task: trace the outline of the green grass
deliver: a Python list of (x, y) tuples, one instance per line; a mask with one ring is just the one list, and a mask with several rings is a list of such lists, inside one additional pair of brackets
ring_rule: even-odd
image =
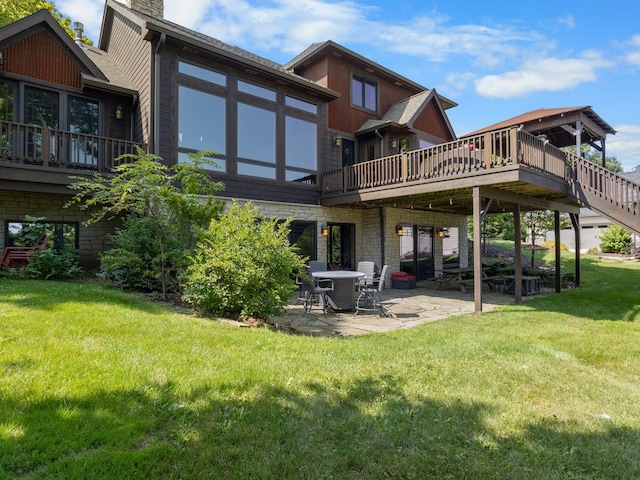
[(96, 284), (0, 280), (0, 478), (41, 479), (45, 478), (312, 479), (634, 479), (640, 477), (640, 263), (583, 258), (583, 288), (538, 298), (480, 315), (453, 318), (402, 331), (351, 338), (315, 338), (275, 333), (267, 329), (243, 328), (195, 316)]

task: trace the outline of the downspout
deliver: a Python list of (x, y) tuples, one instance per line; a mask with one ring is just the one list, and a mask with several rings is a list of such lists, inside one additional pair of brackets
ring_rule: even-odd
[(160, 53), (166, 42), (166, 34), (162, 32), (158, 43), (156, 46), (154, 53), (154, 65), (153, 98), (153, 129), (152, 133), (153, 147), (153, 154), (159, 155), (159, 146), (160, 142), (159, 135), (159, 129), (160, 121), (159, 117), (160, 105), (160, 98), (159, 94), (160, 90), (160, 60), (161, 56)]

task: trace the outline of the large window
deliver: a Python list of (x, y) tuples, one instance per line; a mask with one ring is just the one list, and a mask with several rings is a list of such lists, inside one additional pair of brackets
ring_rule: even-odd
[(178, 86), (178, 162), (188, 161), (188, 153), (211, 150), (217, 153), (212, 158), (228, 176), (250, 176), (268, 180), (296, 182), (304, 184), (316, 184), (318, 168), (318, 124), (321, 119), (318, 102), (290, 95), (283, 87), (272, 84), (259, 84), (252, 78), (246, 80), (232, 71), (222, 73), (183, 61), (179, 61)]
[(207, 167), (215, 170), (226, 171), (226, 162), (224, 158), (226, 151), (226, 99), (222, 97), (181, 85), (179, 85), (179, 108), (178, 133), (179, 161), (188, 161), (187, 152), (210, 151), (215, 152), (215, 167)]
[(238, 103), (238, 143), (237, 147), (238, 155), (238, 174), (257, 176), (272, 179), (276, 179), (276, 112), (243, 103)]
[(56, 249), (79, 249), (79, 224), (76, 222), (52, 221), (39, 220), (31, 222), (16, 220), (5, 222), (5, 238), (4, 243), (5, 247), (20, 246), (30, 246), (34, 243), (32, 239), (34, 232), (38, 232), (47, 233), (48, 243)]
[(293, 117), (287, 116), (285, 129), (286, 135), (286, 180), (308, 183), (315, 183), (314, 177), (317, 171), (317, 124), (308, 121)]
[(316, 222), (298, 221), (292, 221), (290, 224), (290, 231), (289, 238), (290, 244), (295, 246), (298, 254), (311, 260), (316, 260)]
[(329, 231), (327, 249), (327, 260), (328, 264), (332, 264), (340, 269), (349, 270), (356, 268), (355, 259), (355, 225), (344, 223), (328, 224)]
[(352, 104), (365, 109), (373, 111), (377, 111), (377, 84), (373, 81), (357, 74), (352, 74)]
[[(97, 101), (73, 96), (69, 96), (68, 101), (69, 132), (98, 136), (99, 132), (99, 106)], [(77, 165), (98, 165), (98, 143), (92, 138), (74, 136), (70, 140), (69, 148), (71, 161)]]

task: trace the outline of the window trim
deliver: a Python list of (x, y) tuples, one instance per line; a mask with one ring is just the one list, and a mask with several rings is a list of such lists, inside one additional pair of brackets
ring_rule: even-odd
[[(352, 70), (350, 78), (350, 83), (351, 95), (350, 99), (352, 107), (363, 110), (368, 112), (377, 113), (379, 101), (378, 96), (378, 82), (366, 76)], [(366, 87), (367, 83), (375, 88), (375, 107), (373, 110), (366, 105)], [(359, 92), (354, 92), (354, 81), (360, 82), (361, 87)], [(356, 93), (359, 93), (361, 104), (355, 103)]]

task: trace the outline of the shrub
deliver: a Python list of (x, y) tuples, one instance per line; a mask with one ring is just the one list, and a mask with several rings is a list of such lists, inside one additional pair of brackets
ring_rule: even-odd
[(79, 257), (77, 250), (65, 249), (57, 250), (52, 248), (48, 248), (42, 251), (34, 253), (25, 267), (14, 269), (10, 269), (8, 275), (14, 278), (48, 280), (66, 280), (79, 277), (83, 272), (78, 263)]
[(265, 319), (270, 315), (281, 314), (296, 288), (293, 276), (304, 268), (304, 259), (298, 255), (288, 241), (289, 221), (282, 223), (274, 219), (266, 220), (251, 203), (241, 207), (234, 202), (227, 213), (217, 221), (212, 221), (208, 230), (204, 232), (184, 276), (185, 281), (183, 299), (203, 310), (232, 318), (251, 317)]
[[(544, 242), (539, 246), (552, 250), (555, 249), (555, 241), (553, 240), (549, 240)], [(567, 245), (561, 242), (560, 245), (560, 249), (564, 251), (569, 251)]]
[(611, 223), (603, 232), (603, 234), (599, 237), (601, 241), (600, 247), (603, 253), (623, 253), (628, 252), (632, 242), (632, 238), (630, 232), (621, 227), (616, 224)]

